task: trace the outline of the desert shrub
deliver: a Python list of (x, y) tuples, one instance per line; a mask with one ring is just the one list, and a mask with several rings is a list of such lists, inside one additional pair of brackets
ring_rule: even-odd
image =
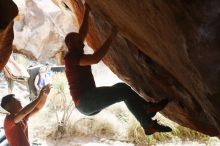
[(56, 116), (57, 129), (56, 134), (57, 132), (57, 137), (62, 137), (66, 132), (66, 127), (69, 123), (70, 118), (72, 113), (75, 108), (71, 97), (69, 94), (67, 80), (64, 73), (57, 73), (52, 76), (51, 82), (53, 86), (53, 90), (51, 91), (48, 103), (48, 108), (50, 112), (55, 114)]
[(112, 124), (107, 121), (100, 120), (99, 118), (88, 117), (84, 117), (76, 121), (73, 126), (75, 134), (79, 135), (93, 135), (97, 137), (102, 137), (100, 136), (107, 137), (111, 137), (113, 136), (115, 132), (113, 126), (112, 128)]
[(142, 128), (138, 122), (135, 119), (131, 119), (129, 123), (130, 125), (128, 129), (128, 140), (135, 144), (136, 145), (149, 145), (147, 144), (152, 143), (148, 141), (152, 139), (146, 139), (146, 137)]

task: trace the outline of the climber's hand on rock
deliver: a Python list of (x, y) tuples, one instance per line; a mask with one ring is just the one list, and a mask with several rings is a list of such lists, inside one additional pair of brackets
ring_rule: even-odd
[(85, 11), (90, 11), (91, 10), (88, 4), (87, 3), (83, 4), (85, 5)]

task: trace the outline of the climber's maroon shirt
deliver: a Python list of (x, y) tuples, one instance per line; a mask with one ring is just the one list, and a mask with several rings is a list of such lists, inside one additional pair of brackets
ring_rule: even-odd
[(72, 51), (67, 53), (64, 59), (65, 61), (65, 69), (66, 75), (69, 85), (70, 89), (70, 93), (76, 105), (79, 105), (80, 101), (78, 97), (84, 93), (88, 90), (96, 87), (95, 84), (95, 83), (91, 70), (91, 66), (80, 66), (79, 63), (80, 58), (83, 54), (76, 51)]

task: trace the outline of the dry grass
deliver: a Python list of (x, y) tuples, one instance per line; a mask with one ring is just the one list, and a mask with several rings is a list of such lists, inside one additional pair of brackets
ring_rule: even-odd
[(179, 125), (167, 119), (160, 114), (157, 114), (155, 118), (159, 121), (159, 123), (170, 126), (173, 130), (172, 132), (164, 133), (156, 133), (150, 136), (146, 136), (144, 135), (144, 131), (141, 127), (139, 123), (138, 124), (136, 120), (135, 119), (131, 125), (130, 130), (128, 133), (129, 137), (129, 140), (136, 144), (137, 145), (143, 146), (144, 145), (154, 145), (158, 143), (164, 143), (176, 141), (195, 141), (200, 143), (204, 143), (205, 145), (209, 145), (212, 140), (209, 136), (206, 135), (190, 129)]

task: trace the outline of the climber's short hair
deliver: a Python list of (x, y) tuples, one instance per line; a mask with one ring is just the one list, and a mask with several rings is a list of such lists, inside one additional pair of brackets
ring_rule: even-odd
[(7, 104), (14, 99), (15, 99), (15, 95), (14, 94), (10, 94), (5, 96), (4, 96), (1, 101), (1, 107), (5, 109), (6, 109)]
[(74, 32), (71, 32), (67, 34), (65, 38), (65, 43), (67, 44), (73, 41), (74, 38), (76, 38), (80, 37), (78, 33)]

